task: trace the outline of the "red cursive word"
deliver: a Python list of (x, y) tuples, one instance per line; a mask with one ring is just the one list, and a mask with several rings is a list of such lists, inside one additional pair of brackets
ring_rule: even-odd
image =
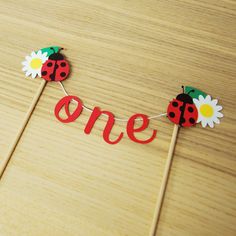
[[(63, 123), (69, 123), (75, 121), (80, 115), (83, 109), (83, 104), (78, 97), (74, 96), (65, 96), (56, 104), (54, 112), (57, 119)], [(99, 107), (95, 107), (92, 112), (88, 121), (85, 127), (84, 131), (86, 134), (90, 134), (95, 123), (98, 118), (103, 114), (107, 115), (108, 119), (105, 127), (103, 131), (103, 137), (106, 142), (110, 144), (115, 144), (119, 142), (122, 138), (124, 134), (121, 132), (118, 137), (114, 141), (110, 140), (110, 134), (115, 122), (115, 117), (111, 112), (107, 111), (101, 111)], [(156, 136), (157, 130), (153, 130), (152, 134), (150, 138), (145, 140), (141, 140), (135, 137), (135, 133), (143, 131), (147, 128), (149, 124), (149, 120), (147, 116), (143, 114), (135, 114), (130, 117), (127, 123), (126, 130), (128, 137), (133, 141), (138, 143), (145, 144), (149, 143), (154, 140)], [(77, 105), (76, 109), (72, 112), (69, 111), (69, 105), (72, 100), (76, 101)], [(138, 128), (134, 128), (134, 123), (137, 118), (141, 119), (141, 126)], [(59, 114), (64, 106), (65, 111), (67, 118), (62, 118)]]

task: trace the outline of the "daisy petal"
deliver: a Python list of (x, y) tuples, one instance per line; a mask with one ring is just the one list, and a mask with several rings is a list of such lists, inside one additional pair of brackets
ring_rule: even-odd
[(42, 58), (42, 64), (45, 63), (48, 59), (49, 58)]
[(42, 55), (43, 57), (47, 57), (47, 52), (44, 52)]
[(217, 99), (213, 99), (212, 102), (213, 105), (216, 106), (218, 102), (218, 100)]
[(26, 66), (22, 68), (22, 72), (23, 70), (24, 72), (28, 70), (28, 66), (27, 68)]
[(216, 115), (217, 117), (222, 118), (224, 116), (221, 112), (217, 112)]
[(27, 71), (25, 74), (27, 77), (31, 75), (31, 71)]
[(41, 57), (42, 55), (42, 51), (40, 49), (37, 53), (37, 55)]
[(208, 125), (212, 128), (214, 128), (214, 124), (213, 120), (210, 120), (208, 123)]
[(35, 77), (36, 79), (37, 73), (33, 72), (31, 76), (34, 80)]
[(198, 116), (197, 123), (200, 123), (202, 121), (202, 117), (200, 116)]
[(33, 50), (31, 53), (31, 57), (36, 57), (36, 54)]
[(211, 96), (209, 95), (207, 95), (205, 99), (208, 103), (209, 102), (211, 101)]
[(204, 100), (204, 97), (201, 95), (199, 95), (199, 100), (200, 102)]
[(29, 56), (27, 56), (24, 58), (28, 61), (32, 60), (31, 59), (31, 57)]
[(205, 128), (207, 125), (207, 121), (203, 119), (201, 122), (203, 128)]
[(216, 106), (216, 111), (221, 111), (222, 110), (222, 106)]
[(217, 118), (215, 118), (214, 121), (216, 124), (220, 124), (220, 120)]
[(24, 65), (28, 65), (28, 62), (26, 61), (24, 61), (20, 64)]

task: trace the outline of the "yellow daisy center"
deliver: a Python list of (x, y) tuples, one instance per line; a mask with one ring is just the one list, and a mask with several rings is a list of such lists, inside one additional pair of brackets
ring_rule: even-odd
[(32, 59), (30, 63), (30, 67), (33, 69), (39, 69), (42, 65), (42, 60), (39, 58), (35, 58), (33, 59)]
[(201, 104), (200, 111), (200, 112), (202, 115), (203, 116), (208, 118), (213, 116), (214, 112), (214, 110), (212, 106), (208, 104), (203, 104), (202, 106)]

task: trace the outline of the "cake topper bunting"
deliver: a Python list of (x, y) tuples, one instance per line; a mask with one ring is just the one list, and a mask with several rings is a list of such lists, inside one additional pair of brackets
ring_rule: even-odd
[[(127, 125), (126, 129), (127, 135), (132, 141), (144, 144), (153, 141), (157, 134), (157, 130), (153, 130), (149, 138), (145, 140), (141, 140), (135, 137), (135, 132), (141, 132), (147, 128), (150, 119), (155, 119), (166, 115), (170, 121), (180, 127), (190, 127), (200, 123), (204, 128), (208, 126), (212, 128), (217, 124), (219, 124), (223, 114), (221, 113), (222, 107), (218, 105), (218, 99), (212, 99), (211, 96), (200, 90), (190, 86), (182, 86), (183, 91), (170, 102), (167, 108), (167, 112), (158, 115), (150, 116), (142, 114), (135, 114), (129, 118), (122, 119), (120, 118), (116, 118), (110, 111), (103, 111), (96, 107), (92, 109), (84, 105), (78, 97), (69, 95), (66, 91), (61, 81), (65, 80), (68, 76), (70, 72), (70, 66), (64, 55), (60, 52), (64, 49), (58, 46), (50, 46), (52, 47), (43, 48), (37, 51), (33, 51), (30, 55), (25, 57), (22, 70), (24, 71), (26, 76), (30, 76), (35, 79), (38, 76), (49, 82), (56, 82), (60, 83), (62, 89), (66, 96), (61, 99), (57, 104), (54, 111), (56, 118), (63, 123), (69, 123), (75, 121), (80, 115), (83, 109), (87, 110), (92, 113), (84, 130), (86, 134), (90, 133), (96, 120), (101, 116), (106, 117), (107, 123), (103, 132), (103, 137), (106, 142), (110, 144), (118, 143), (123, 138), (123, 131), (114, 141), (110, 140), (109, 135), (116, 120), (117, 121), (126, 121)], [(78, 105), (74, 111), (69, 111), (69, 104), (72, 102)], [(142, 122), (139, 128), (134, 128), (134, 123), (137, 121)], [(62, 118), (60, 114), (64, 108), (67, 118)]]

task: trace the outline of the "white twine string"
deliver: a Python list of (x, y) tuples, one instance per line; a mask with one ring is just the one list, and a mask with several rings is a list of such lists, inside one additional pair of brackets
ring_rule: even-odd
[[(160, 118), (160, 117), (168, 115), (166, 114), (168, 113), (164, 113), (160, 114), (151, 116), (148, 116), (148, 118), (149, 120), (154, 119)], [(70, 96), (69, 95), (64, 86), (62, 83), (62, 82), (59, 81), (59, 83), (63, 91), (66, 96)], [(119, 118), (115, 117), (114, 119), (117, 121), (126, 122), (130, 119), (128, 118)], [(84, 105), (82, 106), (84, 110), (85, 108), (85, 110), (90, 112), (91, 114), (93, 111), (94, 110), (88, 107), (83, 104)], [(139, 118), (137, 118), (136, 121), (143, 121), (143, 119)], [(73, 98), (72, 101), (72, 102), (76, 104), (77, 102), (77, 100), (76, 102)], [(103, 113), (102, 114), (102, 115), (107, 117), (107, 115)]]

